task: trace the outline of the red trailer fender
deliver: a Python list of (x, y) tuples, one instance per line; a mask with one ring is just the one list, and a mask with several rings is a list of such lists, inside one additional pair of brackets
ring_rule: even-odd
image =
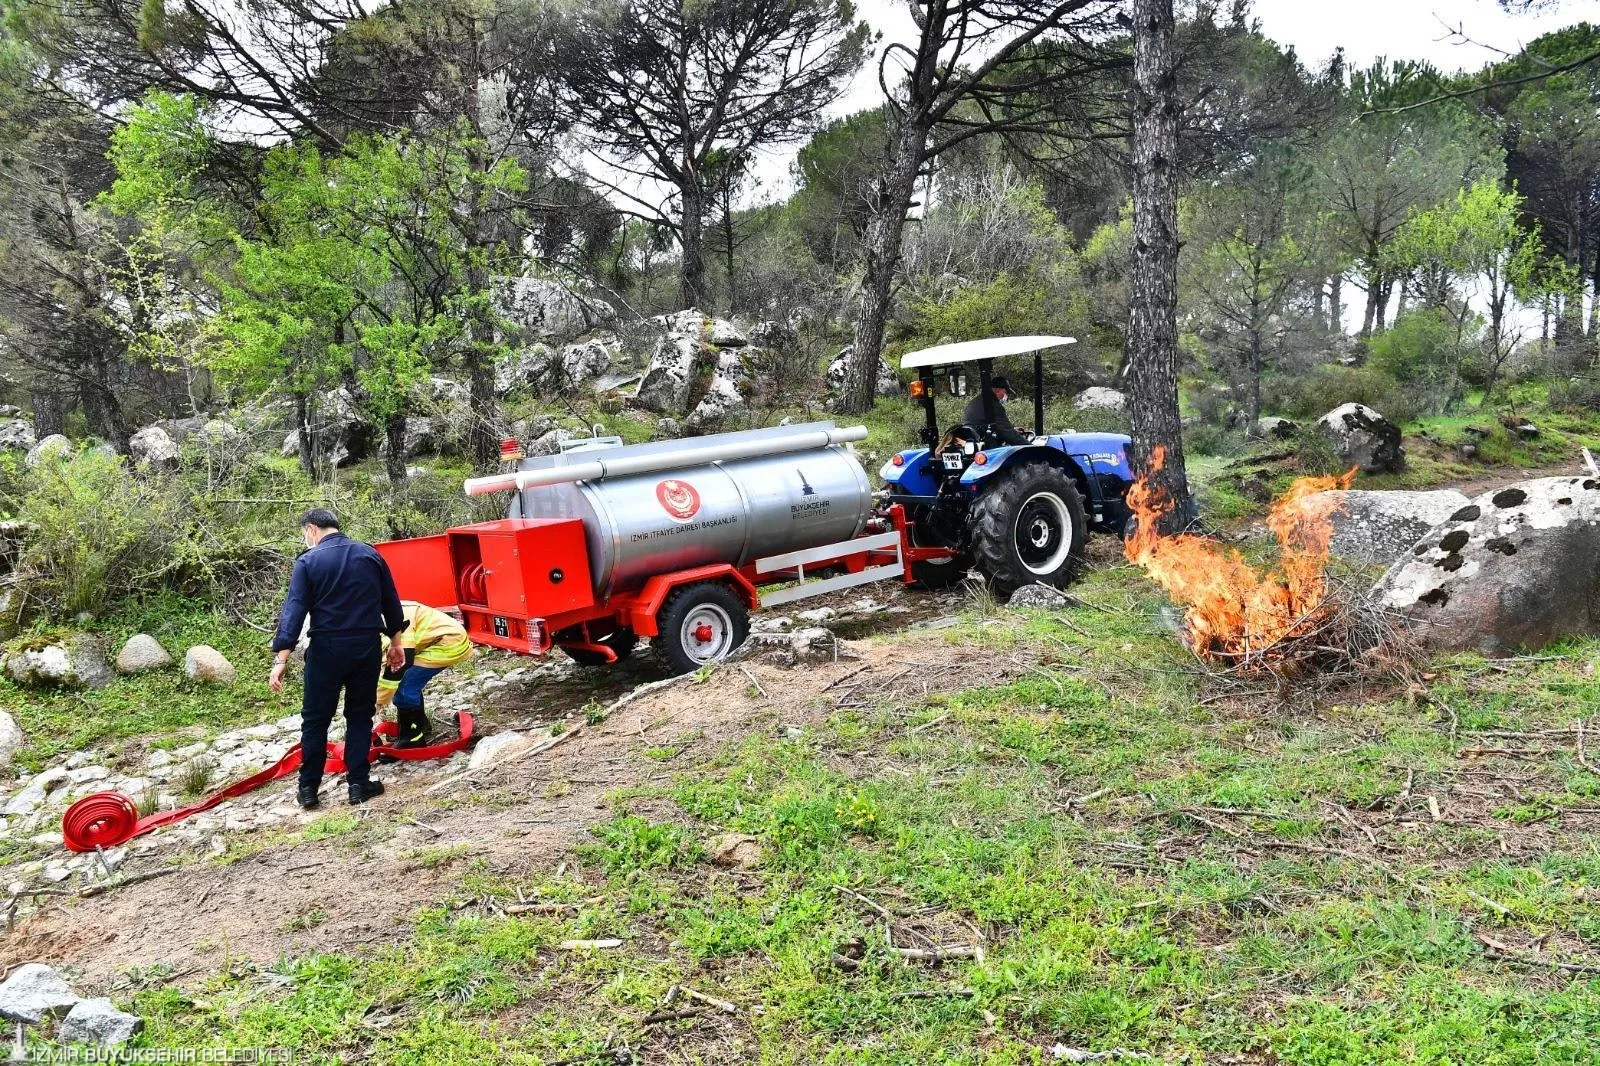
[(729, 564), (716, 564), (662, 574), (650, 578), (634, 597), (628, 609), (630, 627), (638, 636), (651, 637), (659, 634), (657, 616), (669, 595), (676, 589), (685, 585), (711, 580), (718, 580), (732, 587), (752, 612), (759, 607), (759, 596), (755, 587), (743, 573)]

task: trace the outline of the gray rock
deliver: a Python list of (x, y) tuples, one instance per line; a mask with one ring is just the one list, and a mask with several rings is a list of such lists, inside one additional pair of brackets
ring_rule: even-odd
[(129, 437), (129, 447), (130, 455), (137, 464), (156, 466), (176, 466), (180, 457), (180, 447), (160, 425), (149, 425), (135, 432)]
[(748, 409), (746, 393), (749, 383), (749, 376), (740, 353), (736, 349), (718, 353), (716, 368), (705, 390), (685, 420), (685, 427), (694, 432), (706, 432), (718, 429), (731, 417)]
[(19, 418), (23, 417), (25, 413), (23, 409), (14, 405), (6, 404), (0, 404), (0, 418)]
[(20, 418), (11, 417), (0, 420), (0, 451), (30, 451), (37, 443), (34, 427), (30, 421)]
[(514, 731), (507, 731), (486, 737), (478, 741), (473, 748), (468, 765), (469, 770), (488, 767), (501, 763), (531, 748), (535, 742), (530, 738)]
[(541, 342), (536, 342), (516, 351), (495, 365), (495, 391), (502, 396), (520, 388), (531, 387), (550, 373), (550, 363), (555, 357), (555, 350)]
[(430, 376), (427, 381), (426, 394), (428, 401), (435, 406), (464, 405), (470, 404), (470, 391), (468, 386), (449, 378), (438, 376)]
[(119, 652), (114, 663), (115, 671), (120, 674), (130, 675), (171, 666), (175, 660), (154, 637), (144, 633), (137, 633), (130, 637)]
[(1445, 650), (1477, 650), (1491, 655), (1538, 648), (1563, 637), (1600, 633), (1600, 478), (1564, 477), (1533, 480), (1480, 494), (1421, 539), (1407, 556), (1394, 563), (1372, 591), (1376, 602), (1413, 620), (1416, 637), (1427, 648)]
[(12, 716), (4, 710), (0, 708), (0, 769), (9, 766), (16, 752), (26, 745), (26, 738)]
[(1012, 595), (1009, 601), (1010, 606), (1022, 608), (1060, 608), (1070, 605), (1075, 601), (1065, 593), (1051, 586), (1035, 583), (1017, 589)]
[(106, 647), (99, 638), (89, 634), (75, 634), (54, 642), (15, 651), (8, 655), (5, 662), (7, 672), (13, 681), (20, 685), (36, 687), (103, 688), (111, 682), (113, 675)]
[[(703, 362), (710, 360), (703, 338), (704, 316), (696, 312), (681, 312), (673, 318), (667, 332), (658, 340), (635, 396), (636, 401), (643, 407), (663, 414), (681, 416), (689, 411), (693, 387)], [(690, 315), (697, 317), (700, 324), (696, 324)]]
[(237, 671), (228, 659), (213, 647), (205, 645), (199, 645), (190, 648), (186, 651), (184, 663), (184, 673), (189, 679), (198, 683), (217, 684), (233, 684), (237, 678)]
[(1465, 495), (1453, 490), (1423, 491), (1388, 491), (1349, 490), (1318, 493), (1302, 499), (1301, 506), (1328, 515), (1333, 531), (1330, 547), (1334, 553), (1366, 563), (1387, 565), (1407, 554), (1416, 542), (1469, 503)]
[(81, 999), (73, 1004), (62, 1024), (57, 1039), (62, 1044), (87, 1044), (102, 1047), (111, 1047), (125, 1043), (142, 1031), (144, 1023), (142, 1017), (118, 1010), (108, 998)]
[(727, 321), (719, 319), (712, 319), (709, 335), (707, 339), (710, 344), (718, 348), (731, 348), (747, 346), (750, 342), (744, 334), (733, 324)]
[(1094, 386), (1081, 391), (1073, 400), (1074, 409), (1079, 411), (1100, 410), (1121, 411), (1127, 408), (1127, 397), (1118, 390), (1100, 386)]
[[(840, 349), (832, 359), (825, 371), (825, 383), (829, 393), (836, 396), (843, 390), (848, 371), (849, 362), (853, 357), (855, 349), (852, 345)], [(875, 386), (875, 394), (882, 399), (897, 396), (903, 393), (904, 387), (887, 360), (880, 359)]]
[(656, 439), (674, 439), (682, 437), (685, 431), (683, 426), (679, 420), (669, 417), (665, 417), (658, 420), (654, 437)]
[(1404, 466), (1405, 453), (1401, 445), (1401, 429), (1376, 411), (1360, 403), (1347, 403), (1327, 413), (1318, 420), (1318, 425), (1331, 435), (1342, 460), (1358, 465), (1363, 472), (1374, 473), (1399, 470)]
[[(208, 453), (222, 452), (243, 442), (245, 435), (243, 431), (231, 423), (220, 419), (209, 419), (189, 436), (196, 446)], [(179, 440), (180, 445), (186, 442)]]
[(1257, 440), (1285, 440), (1295, 438), (1299, 432), (1298, 424), (1288, 419), (1274, 416), (1265, 416), (1257, 420), (1252, 428), (1251, 435)]
[[(404, 458), (413, 458), (423, 455), (435, 454), (438, 449), (433, 419), (422, 416), (415, 416), (406, 418)], [(389, 443), (386, 435), (379, 447), (378, 455), (386, 457), (389, 451)]]
[(14, 970), (0, 987), (0, 1017), (17, 1023), (36, 1024), (48, 1016), (65, 1013), (80, 1001), (62, 977), (52, 968), (40, 963), (25, 963)]
[(69, 457), (75, 452), (75, 447), (70, 439), (60, 434), (52, 434), (40, 440), (27, 451), (25, 458), (26, 465), (31, 468), (47, 461), (58, 461)]
[(497, 314), (525, 337), (559, 344), (572, 340), (590, 331), (608, 324), (616, 318), (615, 311), (603, 301), (590, 295), (580, 284), (553, 279), (503, 276), (493, 279), (492, 302)]

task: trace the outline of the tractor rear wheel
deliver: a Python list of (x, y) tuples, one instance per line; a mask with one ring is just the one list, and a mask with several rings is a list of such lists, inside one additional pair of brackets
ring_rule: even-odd
[(1083, 561), (1088, 527), (1080, 494), (1067, 472), (1045, 462), (1028, 462), (990, 476), (997, 484), (987, 485), (973, 506), (972, 546), (977, 565), (997, 595), (1008, 595), (1018, 588), (1035, 582), (1062, 588), (1075, 579)]
[(688, 673), (725, 658), (744, 643), (749, 633), (749, 621), (746, 603), (727, 585), (713, 580), (684, 586), (671, 593), (657, 616), (659, 635), (652, 641), (657, 653), (674, 674)]
[[(627, 659), (638, 642), (638, 637), (631, 629), (623, 627), (595, 640), (595, 643), (607, 646), (615, 653), (617, 662)], [(602, 652), (562, 645), (563, 652), (575, 662), (584, 666), (600, 666), (607, 665), (607, 661)]]

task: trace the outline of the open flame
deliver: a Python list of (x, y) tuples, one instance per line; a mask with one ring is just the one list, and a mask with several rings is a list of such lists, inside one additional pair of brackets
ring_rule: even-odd
[[(1257, 661), (1282, 640), (1317, 628), (1329, 593), (1325, 574), (1332, 532), (1331, 514), (1340, 506), (1334, 499), (1312, 499), (1319, 492), (1350, 487), (1357, 470), (1339, 476), (1299, 478), (1274, 504), (1266, 522), (1282, 549), (1278, 566), (1257, 569), (1238, 552), (1191, 533), (1163, 537), (1158, 531), (1159, 521), (1173, 506), (1164, 489), (1141, 476), (1126, 496), (1136, 520), (1136, 529), (1125, 545), (1126, 558), (1140, 566), (1165, 589), (1175, 604), (1186, 608), (1185, 621), (1191, 647), (1201, 658), (1236, 664)], [(1165, 464), (1165, 449), (1157, 448), (1151, 457), (1154, 472)]]

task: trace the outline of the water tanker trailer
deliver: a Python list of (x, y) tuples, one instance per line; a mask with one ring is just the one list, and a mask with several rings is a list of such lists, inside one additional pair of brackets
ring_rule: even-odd
[(748, 636), (750, 610), (889, 578), (910, 583), (912, 563), (952, 554), (946, 547), (913, 548), (903, 506), (877, 504), (866, 473), (850, 448), (867, 430), (819, 422), (628, 446), (613, 438), (577, 441), (558, 455), (521, 459), (513, 471), (466, 481), (468, 495), (509, 492), (507, 519), (453, 528), (437, 536), (380, 543), (403, 597), (458, 612), (475, 643), (537, 655), (558, 647), (581, 664), (602, 665), (626, 656), (640, 638), (652, 638), (662, 659), (677, 673), (726, 657)]

